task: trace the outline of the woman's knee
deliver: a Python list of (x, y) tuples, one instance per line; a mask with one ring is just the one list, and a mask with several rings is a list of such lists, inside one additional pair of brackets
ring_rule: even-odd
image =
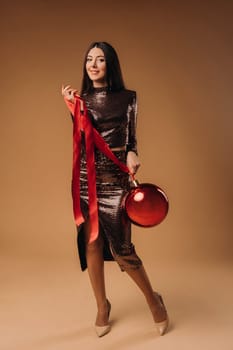
[(86, 245), (86, 249), (90, 252), (91, 252), (102, 249), (102, 244), (100, 239), (98, 239), (96, 240), (91, 243), (87, 243)]
[(119, 247), (115, 250), (112, 246), (112, 254), (114, 258), (114, 259), (118, 264), (121, 270), (125, 271), (129, 269), (137, 269), (141, 267), (142, 266), (142, 262), (135, 250), (135, 246), (131, 243), (129, 244), (125, 244), (121, 246), (123, 247)]
[(86, 242), (86, 252), (90, 254), (93, 254), (101, 251), (102, 253), (103, 247), (103, 242), (101, 238), (99, 236), (96, 240), (90, 243)]
[(89, 218), (85, 221), (84, 226), (85, 241), (86, 251), (88, 253), (94, 253), (98, 252), (103, 249), (103, 240), (101, 236), (99, 234), (96, 240), (90, 243), (90, 241), (89, 243), (91, 227)]

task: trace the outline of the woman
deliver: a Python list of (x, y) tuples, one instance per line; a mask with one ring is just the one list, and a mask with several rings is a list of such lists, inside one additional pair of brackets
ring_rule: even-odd
[[(128, 174), (121, 171), (117, 165), (96, 149), (95, 153), (96, 185), (98, 204), (99, 233), (94, 241), (90, 240), (91, 227), (88, 204), (88, 192), (85, 142), (82, 132), (80, 183), (80, 204), (85, 223), (78, 225), (78, 247), (82, 271), (87, 267), (98, 310), (96, 318), (95, 327), (98, 336), (103, 336), (110, 331), (109, 320), (111, 305), (106, 296), (104, 276), (104, 260), (115, 260), (119, 265), (122, 271), (126, 272), (135, 282), (143, 293), (150, 309), (157, 329), (160, 335), (164, 334), (168, 326), (168, 316), (162, 298), (158, 293), (154, 292), (144, 268), (142, 262), (136, 253), (134, 246), (131, 241), (131, 226), (122, 209), (121, 202), (130, 185)], [(137, 153), (136, 134), (136, 118), (137, 108), (135, 92), (125, 89), (117, 53), (111, 45), (105, 42), (95, 42), (90, 45), (85, 56), (81, 94), (87, 108), (88, 114), (93, 126), (100, 134), (120, 161), (126, 163), (131, 173), (135, 174), (140, 165)], [(76, 90), (70, 86), (62, 87), (62, 93), (65, 99), (71, 103), (75, 102)]]

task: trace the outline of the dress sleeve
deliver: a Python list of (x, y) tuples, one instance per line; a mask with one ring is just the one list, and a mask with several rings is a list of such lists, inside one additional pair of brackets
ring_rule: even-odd
[(137, 155), (137, 142), (136, 135), (137, 115), (137, 99), (136, 92), (132, 92), (132, 97), (130, 102), (128, 106), (127, 116), (128, 120), (128, 128), (127, 132), (128, 136), (127, 139), (127, 143), (126, 148), (127, 152), (132, 151), (136, 153)]

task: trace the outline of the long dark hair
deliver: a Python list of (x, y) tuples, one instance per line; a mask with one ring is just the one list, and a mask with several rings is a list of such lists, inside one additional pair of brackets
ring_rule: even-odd
[(94, 47), (102, 49), (105, 57), (106, 63), (106, 76), (107, 86), (110, 91), (119, 91), (125, 88), (119, 61), (118, 56), (115, 50), (109, 43), (105, 42), (93, 42), (88, 48), (86, 52), (83, 67), (83, 76), (81, 90), (81, 95), (91, 92), (93, 89), (93, 82), (88, 76), (86, 69), (86, 62), (89, 51)]

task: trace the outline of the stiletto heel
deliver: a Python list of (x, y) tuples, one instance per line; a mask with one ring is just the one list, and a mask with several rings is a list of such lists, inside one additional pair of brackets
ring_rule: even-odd
[(160, 335), (160, 336), (164, 335), (168, 328), (169, 323), (169, 319), (168, 317), (166, 308), (162, 297), (159, 293), (155, 292), (153, 293), (158, 297), (161, 304), (164, 309), (164, 310), (166, 313), (166, 319), (160, 322), (155, 322), (155, 324), (157, 331)]
[(167, 319), (161, 322), (155, 322), (155, 324), (157, 331), (158, 332), (160, 336), (164, 335), (168, 327), (169, 322), (168, 319), (169, 318), (165, 318)]
[[(95, 325), (95, 330), (98, 337), (101, 337), (105, 335), (110, 332), (111, 327), (109, 323), (108, 324), (103, 326), (99, 326)], [(111, 305), (109, 301), (107, 299), (108, 309), (108, 319), (110, 314), (111, 309)]]

